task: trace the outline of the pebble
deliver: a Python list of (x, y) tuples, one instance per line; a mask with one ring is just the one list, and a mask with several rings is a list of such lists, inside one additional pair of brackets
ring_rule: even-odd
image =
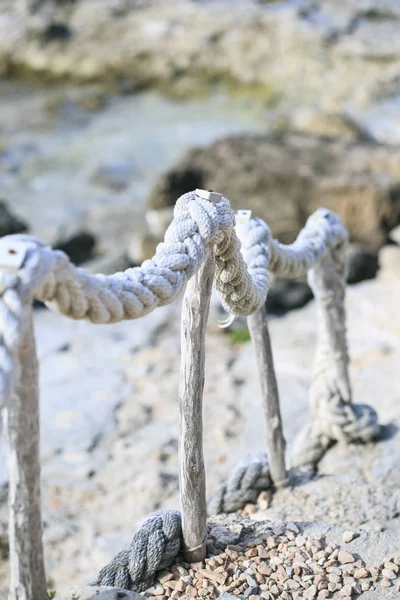
[(391, 580), (396, 578), (396, 573), (390, 569), (386, 568), (384, 570), (383, 568), (382, 574), (384, 578)]
[(340, 550), (338, 554), (338, 559), (341, 564), (345, 564), (355, 562), (355, 558), (352, 554), (345, 550)]
[(351, 585), (346, 585), (339, 591), (339, 595), (342, 596), (347, 596), (351, 597), (352, 593), (353, 593), (353, 589)]
[(400, 569), (398, 565), (397, 565), (393, 562), (385, 562), (384, 565), (385, 568), (393, 571), (397, 574), (398, 574)]
[[(285, 527), (280, 525), (266, 531), (264, 538), (254, 540), (246, 546), (229, 546), (222, 552), (214, 548), (214, 554), (203, 562), (189, 565), (185, 563), (173, 565), (158, 574), (158, 582), (144, 593), (148, 600), (216, 600), (222, 593), (226, 600), (241, 597), (251, 600), (274, 600), (278, 598), (285, 600), (324, 600), (332, 595), (343, 600), (347, 600), (366, 591), (374, 591), (376, 585), (385, 588), (400, 585), (395, 580), (400, 570), (400, 557), (395, 557), (383, 563), (364, 566), (364, 562), (336, 544), (325, 544), (323, 540), (304, 537), (295, 523), (288, 523)], [(360, 534), (351, 531), (343, 533), (343, 539), (349, 540), (351, 532), (356, 537)]]
[(363, 579), (369, 576), (369, 573), (367, 569), (363, 568), (358, 568), (360, 569), (356, 569), (354, 573), (354, 578), (357, 579)]
[(359, 534), (356, 532), (349, 530), (347, 530), (343, 533), (342, 538), (344, 543), (348, 543), (359, 537)]

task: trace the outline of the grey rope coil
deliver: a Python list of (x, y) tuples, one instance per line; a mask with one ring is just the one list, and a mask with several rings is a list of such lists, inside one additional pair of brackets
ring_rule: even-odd
[[(182, 525), (180, 512), (173, 510), (161, 510), (151, 514), (145, 519), (128, 547), (117, 554), (100, 572), (96, 580), (89, 585), (97, 585), (118, 587), (139, 592), (147, 589), (152, 585), (157, 572), (172, 564), (177, 557), (182, 546)], [(260, 492), (271, 487), (267, 454), (263, 452), (254, 452), (246, 455), (234, 469), (226, 482), (212, 495), (207, 503), (208, 514), (213, 515), (225, 512), (234, 512), (250, 502), (255, 503)]]
[(173, 563), (178, 554), (181, 547), (182, 526), (180, 512), (173, 510), (166, 510), (152, 513), (146, 518), (133, 538), (129, 547), (119, 552), (100, 572), (96, 580), (89, 585), (93, 585), (118, 587), (139, 592), (148, 588), (153, 583), (156, 572)]
[(270, 477), (268, 455), (264, 452), (248, 453), (231, 473), (226, 482), (219, 487), (207, 501), (207, 511), (209, 515), (234, 512), (242, 508), (249, 503), (255, 503), (260, 493), (272, 487), (272, 482)]

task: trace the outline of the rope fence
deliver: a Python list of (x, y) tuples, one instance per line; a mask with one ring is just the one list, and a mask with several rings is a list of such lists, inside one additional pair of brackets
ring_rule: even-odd
[[(180, 197), (175, 206), (173, 219), (154, 257), (138, 267), (108, 276), (90, 274), (72, 264), (63, 252), (52, 249), (33, 237), (17, 235), (0, 239), (0, 405), (4, 418), (9, 484), (10, 599), (43, 600), (46, 596), (46, 583), (41, 534), (38, 371), (32, 320), (32, 302), (38, 300), (67, 317), (105, 324), (142, 317), (158, 307), (173, 302), (186, 287), (182, 306), (181, 369), (179, 392), (180, 434), (179, 455), (179, 475), (182, 514), (177, 511), (158, 511), (146, 518), (127, 549), (121, 551), (102, 569), (93, 585), (110, 585), (142, 592), (150, 586), (157, 571), (171, 564), (180, 551), (188, 563), (204, 560), (206, 553), (207, 515), (235, 511), (256, 500), (261, 491), (285, 485), (291, 477), (285, 462), (285, 443), (265, 305), (271, 273), (284, 277), (296, 277), (307, 274), (316, 299), (318, 326), (317, 352), (310, 396), (313, 419), (294, 441), (290, 468), (316, 467), (328, 447), (336, 442), (371, 441), (379, 431), (377, 414), (370, 406), (353, 405), (349, 378), (345, 318), (346, 248), (347, 232), (339, 217), (325, 209), (319, 209), (311, 216), (293, 244), (285, 246), (272, 238), (268, 225), (260, 219), (252, 219), (250, 211), (239, 211), (237, 222), (228, 200), (215, 192), (196, 190)], [(258, 364), (266, 425), (266, 452), (248, 455), (235, 469), (224, 484), (206, 501), (202, 430), (202, 403), (204, 380), (206, 327), (213, 282), (220, 294), (222, 305), (232, 316), (246, 316)]]

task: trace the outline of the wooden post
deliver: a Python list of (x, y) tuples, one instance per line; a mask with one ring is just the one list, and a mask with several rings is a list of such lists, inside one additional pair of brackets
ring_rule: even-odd
[(267, 313), (265, 305), (255, 313), (247, 318), (248, 325), (256, 357), (260, 378), (266, 424), (267, 445), (270, 461), (270, 471), (272, 480), (277, 487), (284, 485), (287, 480), (287, 476), (285, 464), (285, 449), (286, 443), (284, 439), (280, 409), (278, 388), (275, 374), (271, 344), (268, 328)]
[(203, 447), (202, 404), (205, 370), (205, 337), (215, 265), (212, 250), (208, 249), (207, 257), (197, 274), (189, 280), (183, 300), (181, 326), (181, 366), (179, 396), (180, 404), (180, 489), (184, 551), (185, 559), (189, 562), (203, 561), (206, 555), (206, 534), (207, 530), (206, 517), (206, 488)]
[(42, 541), (40, 483), (40, 448), (38, 370), (32, 320), (32, 308), (30, 303), (24, 309), (21, 342), (18, 355), (19, 365), (16, 369), (15, 385), (8, 405), (4, 410), (5, 430), (9, 484), (9, 529), (10, 563), (11, 571), (9, 600), (45, 600), (47, 596), (46, 591), (46, 582)]

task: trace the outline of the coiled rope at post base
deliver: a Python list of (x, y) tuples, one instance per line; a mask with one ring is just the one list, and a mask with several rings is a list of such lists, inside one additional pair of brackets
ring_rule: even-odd
[[(286, 277), (297, 277), (314, 268), (315, 274), (324, 260), (333, 260), (337, 268), (339, 293), (343, 292), (344, 281), (342, 264), (347, 233), (339, 217), (325, 209), (320, 209), (310, 217), (294, 243), (286, 247), (273, 239), (267, 224), (259, 218), (250, 220), (239, 241), (235, 229), (235, 216), (226, 197), (214, 204), (196, 196), (195, 192), (188, 192), (177, 201), (174, 211), (174, 218), (154, 256), (139, 267), (109, 276), (91, 274), (74, 266), (63, 252), (53, 250), (38, 240), (28, 236), (8, 236), (0, 240), (0, 250), (10, 251), (16, 244), (24, 257), (22, 265), (13, 273), (0, 270), (0, 408), (10, 400), (21, 332), (21, 322), (24, 305), (36, 298), (67, 317), (105, 324), (142, 317), (159, 306), (169, 304), (180, 294), (188, 280), (204, 262), (208, 246), (212, 244), (216, 267), (215, 284), (224, 306), (231, 314), (246, 316), (253, 314), (265, 303), (269, 284), (269, 272)], [(351, 404), (350, 390), (346, 380), (345, 341), (341, 340), (340, 361), (333, 356), (325, 338), (326, 334), (320, 317), (321, 341), (317, 354), (317, 374), (311, 396), (315, 421), (302, 439), (298, 452), (300, 463), (316, 463), (329, 445), (340, 438), (368, 440), (375, 435), (378, 427), (376, 415), (370, 408), (361, 410)], [(162, 511), (149, 516), (135, 535), (129, 547), (119, 553), (100, 573), (95, 584), (116, 586), (141, 591), (149, 587), (157, 571), (172, 563), (181, 548), (181, 517), (177, 511)], [(261, 491), (271, 486), (267, 459), (264, 455), (239, 466), (209, 500), (210, 513), (237, 510), (249, 502), (254, 502)], [(340, 310), (344, 311), (342, 293), (337, 302)]]
[[(100, 572), (97, 579), (89, 585), (119, 587), (139, 592), (144, 591), (152, 585), (157, 572), (172, 564), (182, 548), (182, 531), (181, 514), (175, 510), (160, 510), (148, 516), (143, 522), (128, 547), (117, 554)], [(237, 466), (233, 471), (226, 484), (222, 485), (209, 500), (207, 504), (207, 510), (210, 515), (218, 514), (222, 512), (233, 512), (241, 508), (249, 502), (256, 502), (259, 493), (272, 485), (269, 473), (268, 459), (266, 453), (262, 452), (248, 454)]]

